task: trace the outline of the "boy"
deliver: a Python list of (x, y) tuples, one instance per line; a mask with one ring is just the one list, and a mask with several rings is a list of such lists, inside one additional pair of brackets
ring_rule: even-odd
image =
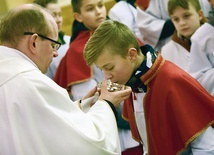
[[(106, 8), (103, 0), (72, 0), (72, 4), (74, 15), (75, 20), (73, 24), (73, 28), (70, 46), (65, 56), (62, 60), (58, 69), (55, 77), (55, 81), (60, 85), (65, 88), (69, 91), (73, 100), (77, 100), (83, 98), (87, 92), (97, 86), (99, 82), (101, 82), (104, 78), (102, 71), (95, 66), (89, 67), (86, 63), (84, 59), (83, 54), (84, 47), (89, 38), (97, 27), (104, 21), (106, 20)], [(131, 135), (129, 130), (123, 131), (119, 130), (120, 137), (125, 137), (125, 141), (123, 138), (120, 138), (121, 142), (121, 147), (124, 155), (129, 155), (124, 151), (130, 152), (137, 155), (136, 152), (141, 152), (138, 154), (141, 154), (142, 147), (137, 143), (133, 139), (130, 135)], [(123, 118), (119, 117), (121, 121)], [(122, 145), (124, 142), (124, 148)], [(125, 150), (130, 149), (132, 150)]]
[(57, 83), (61, 86), (67, 89), (70, 94), (71, 94), (71, 98), (75, 100), (80, 99), (90, 90), (97, 86), (97, 84), (103, 80), (103, 76), (102, 72), (95, 67), (88, 67), (83, 57), (83, 50), (86, 43), (93, 32), (102, 22), (106, 20), (106, 8), (104, 4), (103, 0), (72, 0), (73, 15), (75, 20), (73, 24), (73, 28), (70, 46), (66, 54), (61, 61), (56, 73), (54, 80)]
[[(133, 34), (128, 27), (116, 21), (106, 21), (100, 25), (88, 42), (85, 48), (84, 57), (89, 66), (90, 65), (94, 64), (103, 71), (105, 78), (117, 83), (129, 85), (135, 93), (131, 95), (124, 105), (124, 116), (129, 121), (133, 135), (135, 139), (142, 142), (144, 146), (144, 153), (148, 152), (151, 155), (171, 155), (189, 152), (201, 154), (214, 153), (214, 130), (211, 126), (214, 122), (214, 98), (193, 78), (181, 69), (172, 63), (163, 59), (161, 55), (157, 53), (148, 45), (140, 47), (139, 46)], [(142, 98), (142, 92), (147, 92), (143, 100)]]
[(202, 86), (209, 92), (214, 96), (214, 46), (214, 0), (209, 0), (210, 4), (213, 8), (213, 9), (209, 14), (209, 21), (199, 28), (192, 37), (191, 39), (192, 43), (191, 50), (191, 55), (189, 64), (188, 69), (188, 73), (190, 73), (193, 77), (197, 79)]
[(187, 68), (190, 56), (190, 44), (191, 46), (190, 38), (195, 31), (204, 23), (206, 22), (206, 17), (204, 17), (203, 12), (200, 6), (200, 4), (198, 0), (169, 0), (168, 3), (168, 11), (176, 30), (172, 36), (172, 40), (170, 41), (162, 47), (161, 52), (162, 56), (166, 59), (174, 63), (184, 70)]
[[(167, 9), (168, 0), (149, 0), (148, 8), (144, 10), (140, 8), (142, 7), (137, 7), (137, 20), (138, 26), (143, 37), (143, 42), (149, 44), (157, 50), (161, 50), (162, 46), (166, 44), (170, 40), (175, 28), (171, 20), (170, 19)], [(199, 0), (200, 3), (203, 11), (204, 11), (206, 17), (207, 17), (208, 11), (211, 9), (208, 2), (205, 0)]]

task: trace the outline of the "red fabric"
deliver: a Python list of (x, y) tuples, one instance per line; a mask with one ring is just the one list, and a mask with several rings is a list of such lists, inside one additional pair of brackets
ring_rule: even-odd
[(128, 149), (122, 152), (122, 155), (143, 155), (143, 147), (144, 146), (140, 145), (139, 146)]
[(65, 88), (69, 91), (69, 87), (74, 84), (86, 81), (92, 77), (92, 72), (91, 67), (88, 66), (84, 59), (83, 53), (85, 45), (88, 40), (90, 36), (90, 31), (82, 31), (72, 43), (71, 43), (69, 48), (66, 54), (62, 59), (57, 70), (56, 74), (53, 80), (61, 86)]
[(178, 36), (178, 34), (177, 30), (175, 30), (172, 36), (172, 40), (177, 43), (183, 47), (188, 51), (190, 52), (190, 40), (188, 39), (182, 39), (182, 38)]
[(139, 46), (143, 46), (145, 44), (143, 42), (138, 39), (140, 38), (136, 38), (139, 45)]
[(170, 62), (164, 60), (160, 54), (159, 54), (154, 64), (150, 70), (145, 74), (141, 78), (142, 82), (147, 85), (148, 91), (144, 99), (144, 110), (147, 130), (148, 144), (148, 154), (154, 155), (173, 154), (181, 153), (191, 141), (195, 139), (202, 132), (209, 126), (214, 124), (214, 97), (209, 94), (197, 81), (182, 70)]
[(146, 10), (148, 8), (150, 0), (136, 0), (135, 4), (141, 8), (142, 10)]

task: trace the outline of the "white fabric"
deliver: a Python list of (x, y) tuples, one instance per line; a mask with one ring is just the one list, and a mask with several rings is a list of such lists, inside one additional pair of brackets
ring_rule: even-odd
[(203, 10), (204, 16), (207, 17), (209, 16), (209, 11), (213, 10), (212, 9), (212, 8), (208, 0), (199, 0), (200, 5), (202, 10)]
[(137, 8), (137, 24), (141, 33), (142, 37), (143, 37), (143, 41), (145, 44), (149, 44), (157, 50), (160, 50), (163, 45), (171, 39), (171, 37), (164, 39), (160, 41), (159, 40), (160, 35), (164, 24), (166, 20), (170, 19), (169, 14), (168, 16), (167, 6), (168, 0), (150, 0), (150, 2), (148, 8), (144, 11), (138, 7)]
[(77, 102), (72, 102), (66, 90), (60, 87), (48, 77), (40, 72), (36, 65), (24, 55), (17, 50), (1, 46), (0, 47), (0, 128), (0, 155), (74, 155), (78, 154), (83, 155), (117, 155), (121, 153), (120, 148), (117, 127), (114, 115), (109, 105), (104, 101), (98, 100), (90, 109), (86, 114), (79, 107)]
[(200, 134), (197, 138), (190, 143), (190, 145), (188, 145), (186, 150), (179, 155), (213, 155), (214, 153), (214, 128), (210, 127), (208, 127), (204, 132)]
[(135, 118), (138, 130), (143, 144), (144, 155), (147, 155), (148, 153), (148, 146), (147, 135), (145, 119), (143, 105), (143, 99), (145, 95), (145, 93), (134, 93), (136, 94), (131, 94), (136, 96), (136, 100), (133, 101), (134, 111)]
[[(150, 2), (148, 8), (144, 11), (138, 7), (137, 8), (137, 24), (143, 38), (143, 42), (147, 44), (149, 44), (157, 50), (161, 50), (161, 47), (169, 41), (171, 40), (171, 37), (166, 38), (159, 41), (159, 38), (164, 24), (166, 20), (170, 19), (169, 15), (168, 14), (168, 0), (150, 0)], [(206, 16), (208, 13), (211, 9), (210, 5), (207, 0), (199, 0), (201, 7), (205, 14)]]
[(188, 51), (183, 47), (179, 44), (175, 42), (172, 40), (167, 43), (167, 44), (162, 47), (161, 54), (165, 59), (170, 61), (172, 62), (181, 68), (186, 71), (187, 69), (188, 64), (189, 62), (190, 56), (190, 52)]
[(102, 71), (94, 65), (93, 66), (93, 72), (94, 74), (92, 78), (87, 81), (82, 82), (71, 86), (72, 99), (75, 100), (82, 99), (87, 93), (98, 85), (98, 83), (103, 81), (104, 77), (104, 75)]
[(109, 10), (108, 15), (110, 18), (110, 19), (118, 21), (126, 25), (133, 31), (135, 35), (139, 40), (143, 41), (141, 34), (137, 25), (136, 19), (137, 15), (137, 10), (132, 5), (125, 1), (119, 1)]
[(140, 145), (139, 144), (137, 141), (133, 140), (132, 135), (130, 130), (120, 129), (118, 127), (119, 137), (120, 141), (121, 151), (126, 151), (124, 150), (132, 148)]
[[(140, 144), (139, 142), (135, 141), (132, 137), (131, 130), (127, 129), (124, 129), (118, 128), (119, 133), (119, 137), (120, 141), (121, 151), (126, 151), (124, 150), (139, 146)], [(119, 116), (120, 114), (122, 118), (122, 114), (124, 102), (122, 102), (117, 110)]]
[(193, 77), (197, 79), (202, 86), (212, 95), (214, 96), (214, 27), (207, 23), (206, 23), (196, 30), (196, 31), (191, 38), (192, 43), (191, 48), (190, 60), (188, 68), (188, 73), (190, 73)]
[(190, 146), (191, 144), (191, 150), (193, 155), (213, 155), (214, 153), (214, 128), (210, 127), (209, 127), (200, 135), (192, 142), (191, 142)]
[(54, 58), (53, 59), (53, 60), (50, 65), (48, 69), (47, 73), (45, 73), (46, 75), (52, 79), (54, 78), (56, 71), (62, 58), (63, 58), (67, 51), (69, 47), (70, 43), (70, 36), (64, 35), (64, 40), (66, 43), (60, 46), (60, 47), (57, 52), (58, 54), (58, 56)]

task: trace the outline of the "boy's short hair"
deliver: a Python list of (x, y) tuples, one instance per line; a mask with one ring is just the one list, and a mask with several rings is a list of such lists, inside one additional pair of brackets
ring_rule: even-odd
[(173, 14), (174, 10), (178, 7), (180, 6), (181, 8), (185, 9), (189, 9), (189, 3), (191, 3), (196, 10), (197, 12), (201, 10), (201, 8), (200, 4), (198, 0), (169, 0), (168, 3), (168, 11), (169, 15)]
[(137, 40), (135, 36), (131, 30), (125, 25), (117, 21), (110, 20), (106, 20), (96, 29), (94, 33), (88, 41), (85, 47), (84, 52), (84, 57), (88, 65), (92, 65), (97, 59), (104, 51), (108, 50), (110, 55), (111, 54), (113, 55), (118, 54), (122, 56), (122, 57), (126, 57), (128, 49), (132, 47), (136, 49), (139, 53), (140, 52), (140, 48)]
[(58, 0), (34, 0), (33, 3), (35, 3), (41, 6), (46, 8), (47, 4), (52, 3), (58, 3)]
[(82, 4), (82, 0), (71, 0), (71, 3), (73, 11), (74, 12), (80, 13), (80, 9)]

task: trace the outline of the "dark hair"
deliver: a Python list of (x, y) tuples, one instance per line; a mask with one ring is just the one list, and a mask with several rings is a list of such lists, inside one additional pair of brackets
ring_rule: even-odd
[(52, 3), (58, 3), (58, 0), (35, 0), (32, 2), (46, 8), (47, 4)]
[(72, 35), (71, 36), (70, 43), (76, 38), (81, 31), (88, 30), (83, 23), (79, 22), (76, 20), (75, 19), (72, 25), (72, 31), (71, 29)]
[(200, 4), (198, 0), (169, 0), (168, 3), (168, 11), (169, 15), (173, 14), (173, 10), (174, 11), (176, 7), (180, 6), (180, 7), (185, 9), (189, 9), (189, 3), (191, 3), (194, 7), (196, 10), (196, 11), (200, 11), (201, 9), (201, 8)]
[(80, 8), (82, 4), (82, 0), (71, 0), (71, 4), (73, 9), (73, 12), (77, 12), (80, 13)]
[[(135, 7), (136, 7), (135, 4), (136, 0), (126, 0), (126, 2), (130, 4)], [(123, 1), (121, 0), (116, 0), (116, 2)]]
[[(86, 30), (88, 30), (83, 23), (79, 22), (76, 20), (74, 20), (72, 24), (71, 35), (70, 44), (74, 39), (75, 41), (75, 39), (81, 31)], [(81, 4), (82, 0), (71, 0), (71, 4), (73, 9), (73, 13), (74, 12), (80, 13), (80, 10), (82, 3)]]

